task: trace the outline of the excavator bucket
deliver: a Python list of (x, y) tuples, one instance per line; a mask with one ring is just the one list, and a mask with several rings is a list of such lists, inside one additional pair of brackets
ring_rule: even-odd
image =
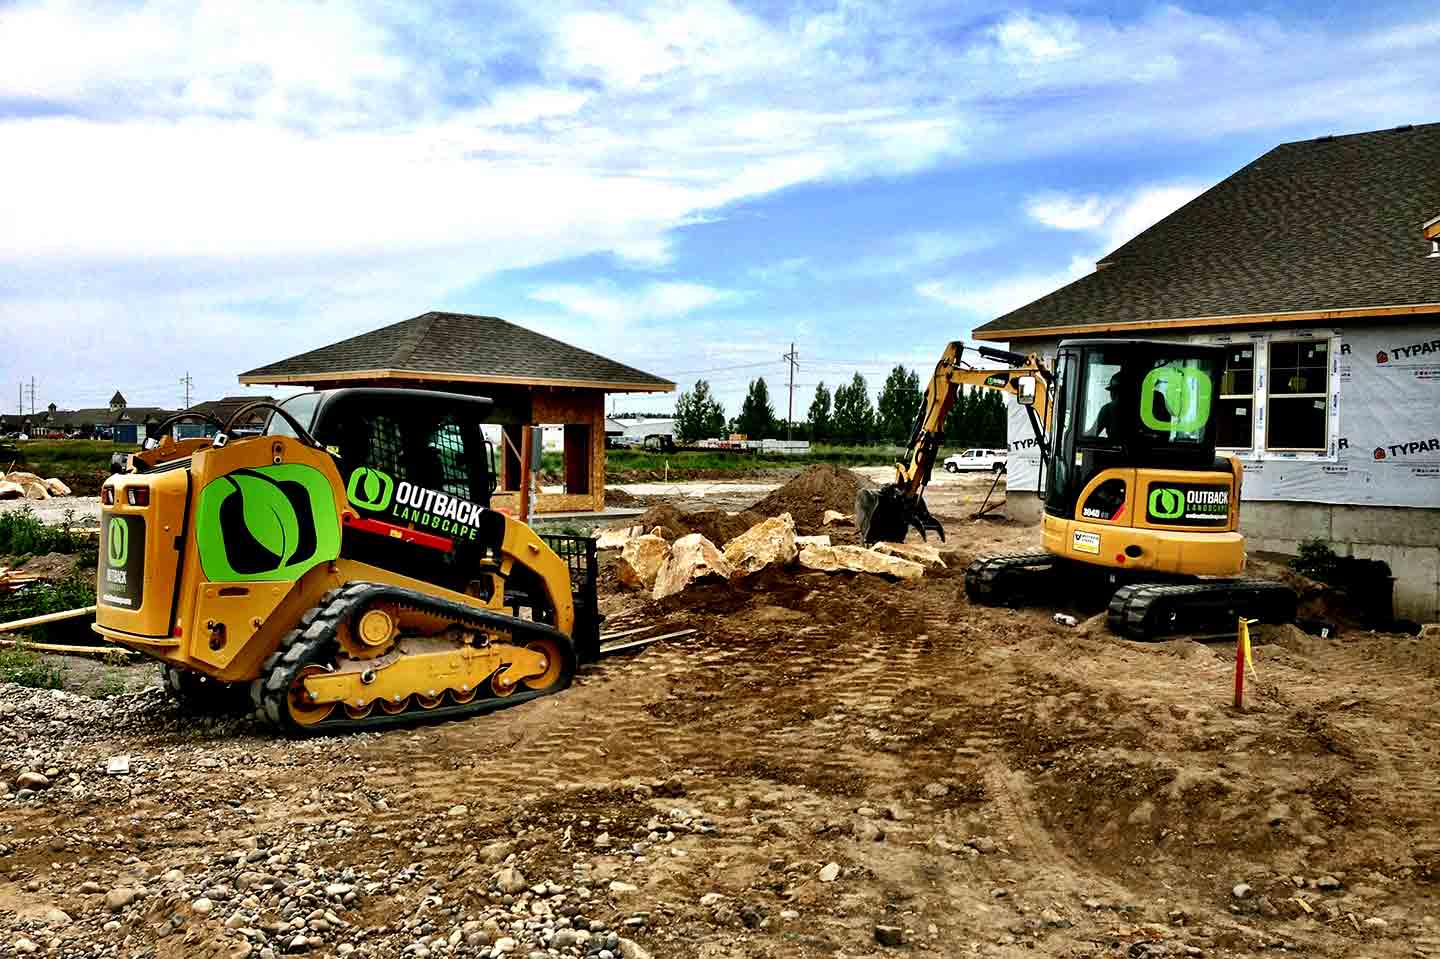
[(863, 541), (867, 544), (882, 542), (903, 542), (910, 528), (916, 529), (924, 539), (928, 539), (928, 533), (933, 530), (943, 542), (946, 534), (941, 523), (933, 517), (921, 496), (907, 493), (897, 484), (890, 484), (878, 490), (861, 489), (857, 494), (855, 506), (855, 520)]

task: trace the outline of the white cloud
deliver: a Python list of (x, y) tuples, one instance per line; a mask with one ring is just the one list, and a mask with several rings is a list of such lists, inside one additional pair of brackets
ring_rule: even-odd
[(1025, 200), (1025, 212), (1032, 219), (1044, 225), (1057, 229), (1071, 231), (1094, 230), (1105, 222), (1111, 211), (1110, 203), (1095, 195), (1074, 196), (1052, 192), (1031, 196)]
[(927, 280), (914, 287), (919, 295), (987, 319), (1002, 315), (1042, 297), (1092, 271), (1095, 262), (1200, 194), (1204, 188), (1193, 184), (1147, 186), (1122, 196), (1070, 195), (1052, 192), (1026, 199), (1025, 212), (1032, 220), (1059, 230), (1088, 233), (1095, 241), (1094, 251), (1071, 255), (1064, 270), (1031, 271), (985, 280), (961, 276)]
[(737, 298), (737, 293), (696, 283), (678, 282), (656, 282), (631, 290), (620, 289), (612, 284), (552, 284), (535, 289), (529, 295), (532, 300), (558, 305), (570, 313), (611, 324), (648, 319), (666, 319), (685, 316), (708, 307)]
[(1039, 17), (1028, 14), (1017, 14), (1009, 17), (995, 27), (993, 33), (997, 45), (1008, 59), (1027, 63), (1068, 59), (1080, 53), (1083, 47), (1078, 38), (1079, 31), (1073, 20), (1060, 17)]

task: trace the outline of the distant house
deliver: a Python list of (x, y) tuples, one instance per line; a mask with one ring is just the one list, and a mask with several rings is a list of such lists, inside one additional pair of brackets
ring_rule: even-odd
[(495, 317), (439, 312), (431, 312), (242, 373), (239, 381), (246, 385), (303, 385), (320, 389), (349, 386), (393, 386), (442, 390), (485, 396), (495, 401), (490, 420), (501, 426), (499, 488), (493, 500), (497, 508), (515, 512), (519, 505), (520, 437), (524, 425), (564, 427), (550, 432), (563, 443), (562, 492), (541, 494), (536, 500), (537, 513), (600, 510), (604, 506), (605, 395), (612, 393), (673, 392), (672, 382)]
[[(1281, 144), (1102, 259), (1093, 273), (975, 329), (976, 337), (1051, 356), (1065, 337), (1134, 337), (1220, 344), (1228, 348), (1225, 372), (1215, 402), (1221, 450), (1239, 456), (1244, 468), (1242, 529), (1252, 547), (1293, 553), (1303, 539), (1322, 538), (1339, 552), (1387, 561), (1396, 577), (1396, 612), (1424, 621), (1440, 617), (1440, 242), (1440, 128), (1440, 123)], [(1038, 458), (1024, 414), (1017, 406), (1009, 425), (1011, 508), (1039, 517), (1039, 501), (1018, 493), (1037, 489)]]
[(161, 422), (174, 412), (158, 407), (129, 407), (122, 394), (117, 390), (106, 407), (63, 410), (51, 403), (44, 412), (24, 416), (24, 431), (35, 437), (61, 437), (73, 435), (113, 440), (118, 443), (134, 444), (143, 439), (147, 427)]

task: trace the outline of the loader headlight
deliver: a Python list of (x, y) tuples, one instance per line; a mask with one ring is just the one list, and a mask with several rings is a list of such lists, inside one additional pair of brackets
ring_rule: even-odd
[(108, 485), (102, 487), (101, 496), (102, 505), (110, 506), (114, 504), (114, 488)]
[(149, 505), (149, 491), (148, 487), (128, 487), (126, 490), (126, 502), (131, 506), (143, 507)]

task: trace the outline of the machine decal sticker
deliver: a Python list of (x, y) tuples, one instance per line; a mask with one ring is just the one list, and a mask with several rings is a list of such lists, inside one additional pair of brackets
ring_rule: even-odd
[[(1150, 371), (1142, 381), (1140, 410), (1141, 420), (1147, 428), (1160, 432), (1181, 433), (1196, 432), (1204, 428), (1210, 417), (1213, 388), (1210, 378), (1201, 370), (1187, 367), (1163, 366)], [(1162, 398), (1169, 412), (1169, 420), (1158, 418), (1155, 410), (1157, 396)]]
[(386, 473), (377, 469), (366, 467), (359, 467), (352, 472), (347, 488), (347, 497), (350, 503), (359, 508), (372, 511), (384, 511), (390, 504), (394, 489), (394, 480)]
[(1205, 486), (1177, 483), (1151, 483), (1146, 502), (1146, 522), (1168, 525), (1185, 525), (1222, 526), (1228, 523), (1230, 508), (1230, 491), (1227, 487)]
[(409, 523), (426, 530), (461, 539), (481, 540), (482, 519), (489, 511), (483, 504), (401, 480), (398, 484), (386, 473), (375, 468), (361, 466), (352, 471), (347, 487), (347, 497), (350, 503), (360, 509), (383, 514), (385, 519), (398, 523)]
[(1094, 554), (1098, 554), (1100, 550), (1101, 538), (1099, 534), (1077, 530), (1073, 532), (1072, 547), (1074, 551)]
[(329, 481), (320, 470), (297, 463), (236, 470), (209, 483), (201, 491), (196, 523), (197, 539), (204, 572), (210, 581), (295, 580), (313, 567), (339, 556), (340, 528)]
[(145, 523), (143, 517), (112, 515), (102, 524), (100, 551), (103, 561), (97, 584), (97, 600), (104, 605), (138, 611), (143, 601), (145, 550)]

